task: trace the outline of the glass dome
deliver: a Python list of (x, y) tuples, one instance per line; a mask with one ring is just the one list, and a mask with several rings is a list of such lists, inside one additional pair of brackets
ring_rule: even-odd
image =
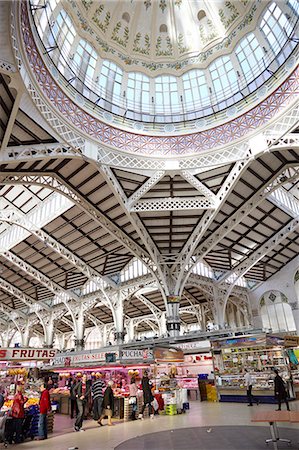
[(120, 1), (72, 0), (30, 0), (31, 11), (35, 26), (44, 50), (64, 78), (66, 83), (91, 102), (94, 110), (98, 108), (129, 120), (155, 124), (186, 122), (211, 116), (245, 100), (273, 76), (293, 52), (298, 42), (297, 33), (298, 26), (299, 4), (297, 0), (262, 2), (244, 0), (237, 2), (215, 0), (211, 2), (200, 0), (124, 0)]

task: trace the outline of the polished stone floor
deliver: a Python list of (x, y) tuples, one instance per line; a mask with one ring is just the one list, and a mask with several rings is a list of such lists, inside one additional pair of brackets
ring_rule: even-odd
[[(163, 431), (144, 435), (128, 440), (116, 447), (116, 450), (164, 450), (168, 449), (181, 450), (188, 450), (196, 448), (200, 448), (200, 450), (265, 450), (265, 439), (269, 438), (269, 427), (237, 426), (213, 426), (212, 428), (202, 427), (187, 428), (174, 430)], [(280, 430), (280, 438), (290, 439), (295, 444), (298, 440), (298, 430), (284, 428)], [(279, 449), (288, 448), (288, 443), (279, 443)], [(201, 443), (197, 447), (195, 443)]]
[[(73, 422), (67, 417), (62, 415), (55, 415), (55, 431), (46, 441), (28, 442), (10, 448), (37, 450), (67, 450), (76, 447), (80, 450), (113, 450), (126, 441), (145, 435), (152, 434), (151, 443), (156, 442), (155, 437), (152, 433), (167, 431), (183, 436), (178, 429), (184, 429), (202, 427), (197, 433), (204, 432), (207, 439), (215, 439), (215, 447), (207, 447), (214, 450), (222, 450), (219, 446), (219, 441), (213, 427), (226, 426), (249, 426), (245, 428), (249, 430), (260, 425), (251, 425), (251, 418), (256, 410), (263, 411), (275, 409), (275, 405), (261, 405), (250, 408), (245, 404), (198, 402), (190, 402), (190, 410), (184, 414), (173, 416), (157, 416), (153, 419), (147, 419), (142, 421), (126, 422), (114, 420), (114, 426), (110, 427), (106, 426), (100, 428), (93, 420), (85, 421), (83, 427), (86, 432), (78, 433), (72, 431)], [(168, 445), (164, 450), (177, 450), (201, 448), (200, 443), (194, 442), (193, 447), (172, 447)], [(297, 432), (299, 441), (299, 425), (279, 424), (279, 428), (289, 428)], [(270, 437), (269, 428), (262, 425), (264, 429), (264, 439)], [(299, 401), (291, 403), (291, 409), (299, 410)], [(136, 447), (122, 447), (127, 450), (143, 450), (144, 446), (140, 448)], [(152, 445), (151, 450), (160, 450), (158, 446)], [(249, 440), (251, 433), (246, 431)], [(278, 446), (282, 450), (288, 447)], [(229, 432), (226, 439), (229, 439)], [(269, 446), (269, 450), (274, 447)]]

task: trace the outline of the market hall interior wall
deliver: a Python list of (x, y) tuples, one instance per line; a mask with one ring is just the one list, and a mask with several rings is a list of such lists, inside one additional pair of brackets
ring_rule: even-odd
[(299, 336), (299, 288), (295, 289), (295, 279), (294, 281), (295, 274), (299, 267), (299, 256), (298, 256), (277, 273), (259, 286), (254, 290), (249, 293), (250, 300), (253, 312), (253, 324), (255, 328), (262, 328), (262, 320), (260, 314), (260, 299), (265, 292), (272, 290), (276, 290), (285, 294), (288, 299), (289, 304), (291, 304), (297, 332)]

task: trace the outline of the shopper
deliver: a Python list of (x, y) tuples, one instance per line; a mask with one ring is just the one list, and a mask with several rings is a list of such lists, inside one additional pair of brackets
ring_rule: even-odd
[(103, 411), (101, 416), (99, 420), (100, 425), (102, 425), (102, 420), (106, 415), (108, 418), (108, 426), (109, 426), (113, 425), (112, 421), (112, 417), (114, 409), (114, 399), (112, 387), (114, 383), (112, 382), (114, 381), (110, 380), (107, 387), (105, 391), (102, 405)]
[(92, 385), (91, 389), (93, 404), (93, 417), (101, 426), (100, 418), (102, 414), (102, 407), (103, 399), (104, 395), (105, 383), (103, 379), (103, 374), (99, 373), (96, 373), (96, 379)]
[(252, 394), (253, 380), (251, 375), (248, 371), (247, 369), (244, 369), (245, 374), (244, 379), (245, 384), (247, 391), (248, 406), (253, 406), (253, 402), (254, 400), (257, 404), (257, 405), (259, 404), (259, 400), (255, 397)]
[(149, 380), (147, 371), (145, 371), (142, 380), (143, 400), (143, 404), (141, 412), (138, 417), (139, 419), (143, 419), (143, 414), (146, 407), (148, 405), (149, 412), (150, 418), (154, 419), (154, 410), (152, 404), (152, 402), (154, 398), (152, 394), (150, 380)]
[(131, 420), (136, 420), (137, 404), (137, 397), (138, 387), (136, 383), (136, 378), (132, 376), (131, 381), (129, 387), (129, 404), (133, 406), (132, 407)]
[(22, 428), (23, 421), (25, 416), (25, 411), (24, 406), (28, 399), (28, 398), (23, 396), (24, 389), (24, 385), (17, 385), (16, 393), (14, 397), (12, 406), (11, 411), (11, 417), (13, 418), (12, 429), (12, 434), (11, 438), (15, 443), (19, 443), (23, 441)]
[(281, 411), (281, 404), (283, 400), (286, 404), (287, 410), (290, 411), (289, 404), (287, 398), (287, 393), (284, 381), (283, 380), (279, 374), (278, 370), (274, 370), (274, 371), (276, 375), (274, 381), (274, 390), (275, 398), (276, 398), (278, 402), (278, 406), (277, 411)]
[(75, 414), (76, 418), (78, 413), (78, 412), (76, 395), (74, 391), (78, 381), (74, 378), (71, 382), (70, 387), (69, 385), (70, 395), (70, 415), (71, 419), (73, 419)]
[(51, 406), (50, 395), (48, 389), (47, 390), (46, 386), (44, 382), (40, 387), (41, 395), (39, 405), (40, 412), (39, 416), (38, 429), (38, 439), (41, 440), (47, 439), (47, 415), (51, 410)]
[(7, 397), (7, 391), (5, 387), (6, 386), (0, 386), (0, 411), (3, 406)]
[(79, 431), (84, 431), (82, 428), (83, 421), (84, 415), (84, 409), (85, 405), (88, 400), (90, 392), (90, 385), (87, 384), (87, 378), (85, 374), (84, 373), (81, 379), (80, 378), (74, 389), (75, 396), (76, 396), (78, 412), (74, 427), (74, 430), (78, 432)]

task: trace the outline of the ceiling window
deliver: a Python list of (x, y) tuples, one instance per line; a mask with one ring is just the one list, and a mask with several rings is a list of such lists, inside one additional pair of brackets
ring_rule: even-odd
[(252, 32), (244, 38), (236, 49), (236, 55), (240, 64), (242, 71), (247, 83), (251, 82), (254, 79), (261, 73), (264, 67), (263, 62), (264, 53), (255, 36)]
[(127, 104), (128, 109), (131, 109), (144, 112), (149, 112), (150, 104), (150, 79), (146, 75), (139, 73), (128, 73), (128, 81), (127, 88), (126, 92)]
[(117, 65), (110, 61), (104, 60), (102, 66), (101, 73), (99, 79), (99, 84), (101, 91), (102, 95), (108, 100), (117, 104), (120, 104), (121, 96), (121, 89), (123, 74), (123, 72)]
[(265, 36), (270, 46), (274, 53), (278, 53), (284, 45), (287, 39), (287, 37), (291, 32), (292, 28), (291, 24), (276, 3), (272, 3), (265, 13), (261, 22), (261, 29)]
[(204, 72), (199, 70), (193, 70), (186, 73), (182, 76), (183, 86), (184, 100), (184, 104), (186, 111), (193, 111), (199, 108), (208, 102), (208, 89), (206, 80)]
[(54, 62), (58, 62), (58, 66), (60, 70), (68, 66), (71, 48), (73, 44), (75, 38), (76, 32), (72, 22), (70, 18), (67, 13), (63, 10), (61, 10), (57, 17), (57, 18), (51, 29), (51, 33), (49, 33), (48, 41), (49, 47), (57, 45), (60, 50), (60, 55), (58, 52), (53, 54), (53, 58)]
[(213, 93), (216, 97), (215, 101), (220, 101), (235, 93), (237, 89), (237, 79), (236, 74), (229, 56), (225, 56), (218, 59), (210, 65), (209, 69), (213, 85)]
[(297, 15), (299, 15), (299, 4), (298, 0), (288, 0), (288, 4)]
[(81, 39), (78, 45), (73, 59), (75, 64), (77, 67), (77, 73), (80, 73), (80, 79), (84, 82), (87, 87), (92, 88), (93, 81), (97, 59), (97, 53), (90, 44), (86, 40)]
[(163, 113), (179, 112), (181, 106), (179, 103), (179, 97), (178, 92), (177, 81), (175, 77), (165, 75), (163, 76), (156, 77), (155, 82), (155, 104), (156, 112), (158, 113), (165, 112)]

